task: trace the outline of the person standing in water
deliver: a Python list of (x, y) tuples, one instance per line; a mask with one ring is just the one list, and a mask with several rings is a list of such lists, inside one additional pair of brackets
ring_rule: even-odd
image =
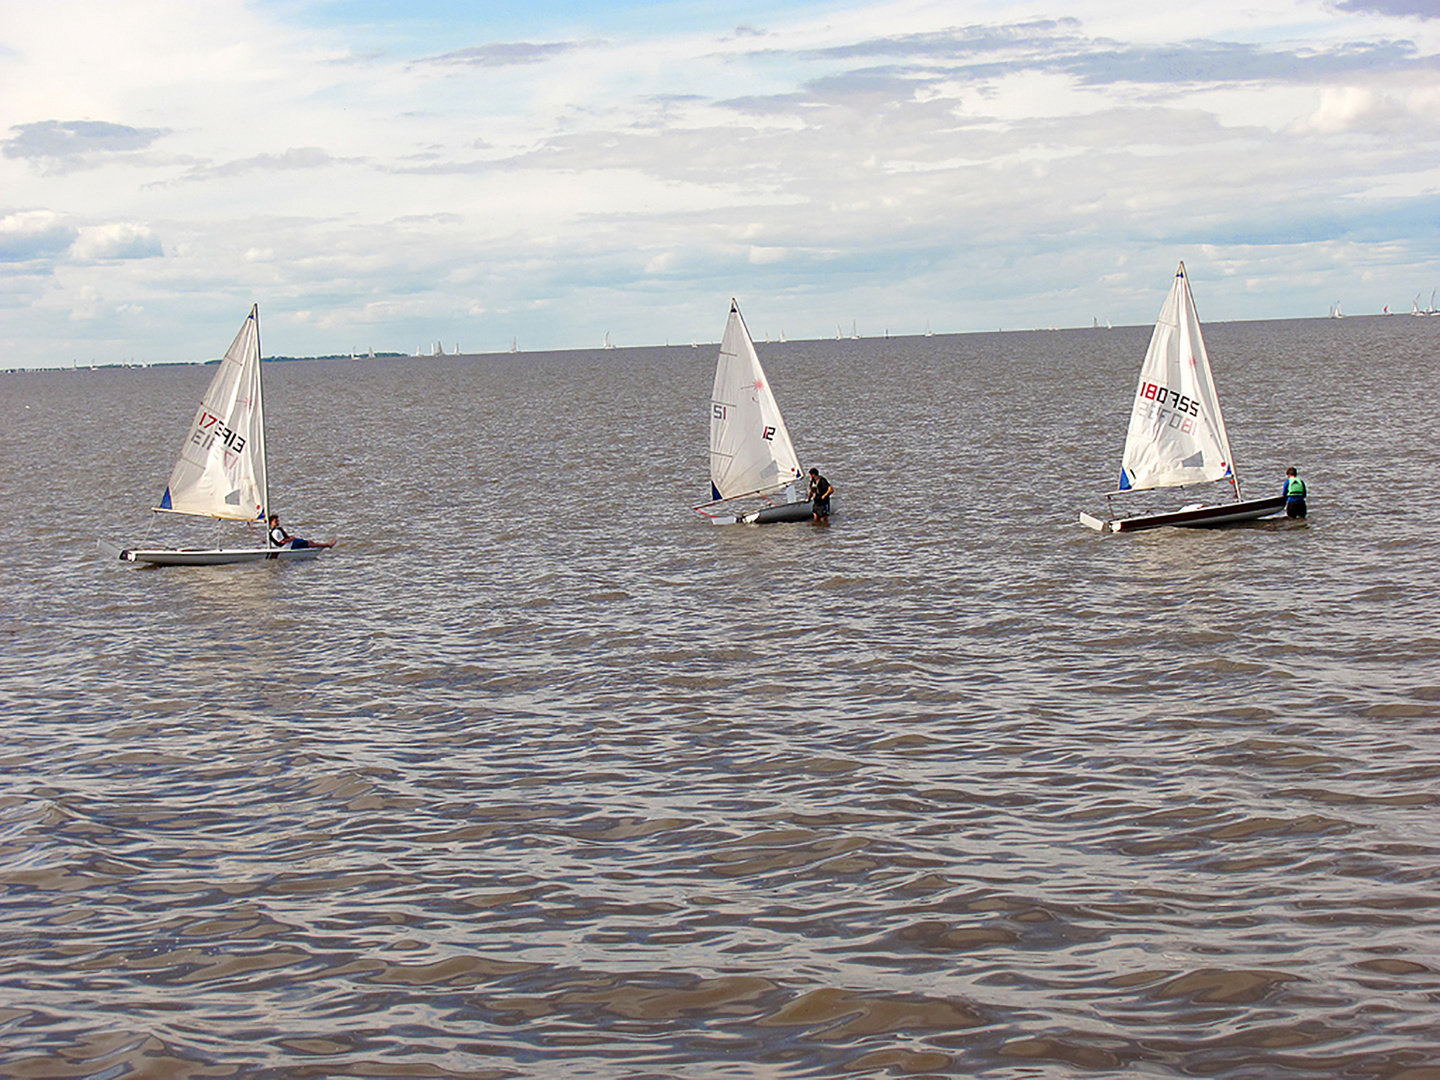
[(1287, 518), (1306, 518), (1307, 514), (1306, 497), (1307, 491), (1305, 482), (1298, 477), (1298, 473), (1296, 467), (1289, 467), (1286, 471), (1286, 478), (1284, 487), (1285, 503), (1285, 510)]
[(814, 521), (826, 520), (830, 511), (830, 498), (833, 493), (833, 488), (826, 479), (819, 474), (818, 469), (812, 467), (809, 471), (809, 498), (812, 504), (812, 513)]

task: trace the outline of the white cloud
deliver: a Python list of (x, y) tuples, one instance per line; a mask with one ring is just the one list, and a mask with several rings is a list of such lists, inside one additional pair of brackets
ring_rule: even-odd
[(31, 210), (12, 213), (0, 218), (0, 263), (14, 263), (55, 257), (70, 247), (78, 232), (58, 214), (48, 210)]
[(88, 261), (142, 259), (163, 256), (161, 242), (147, 226), (122, 222), (82, 228), (71, 249), (75, 258)]

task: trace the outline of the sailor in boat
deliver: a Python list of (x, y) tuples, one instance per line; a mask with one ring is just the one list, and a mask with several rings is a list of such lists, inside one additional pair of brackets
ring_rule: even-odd
[(1306, 518), (1307, 514), (1306, 497), (1306, 485), (1298, 476), (1297, 470), (1294, 466), (1287, 468), (1284, 489), (1285, 501), (1285, 513), (1288, 518)]
[(827, 480), (819, 474), (818, 469), (812, 467), (809, 471), (809, 488), (808, 497), (812, 504), (813, 520), (817, 522), (826, 520), (830, 511), (830, 498), (833, 493), (833, 488)]
[(331, 548), (335, 545), (336, 541), (322, 542), (313, 542), (293, 536), (281, 527), (278, 514), (272, 513), (268, 517), (269, 532), (268, 537), (270, 547), (295, 549), (314, 548), (326, 549)]

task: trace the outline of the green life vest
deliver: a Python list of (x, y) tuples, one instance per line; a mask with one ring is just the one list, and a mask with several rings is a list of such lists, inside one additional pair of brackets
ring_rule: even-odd
[(1306, 486), (1304, 482), (1297, 477), (1293, 477), (1288, 480), (1286, 494), (1287, 498), (1298, 498), (1303, 499), (1306, 495)]

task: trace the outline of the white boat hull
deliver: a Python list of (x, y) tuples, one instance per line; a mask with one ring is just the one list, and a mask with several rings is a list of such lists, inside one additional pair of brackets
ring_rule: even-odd
[(126, 549), (105, 541), (99, 541), (100, 549), (123, 562), (140, 563), (157, 566), (204, 566), (273, 561), (295, 561), (316, 559), (326, 548), (312, 547), (293, 549), (285, 548), (139, 549)]
[(1281, 496), (1186, 509), (1172, 512), (1106, 520), (1082, 513), (1079, 522), (1102, 533), (1130, 532), (1167, 526), (1197, 528), (1215, 527), (1263, 518), (1284, 511), (1285, 496)]

